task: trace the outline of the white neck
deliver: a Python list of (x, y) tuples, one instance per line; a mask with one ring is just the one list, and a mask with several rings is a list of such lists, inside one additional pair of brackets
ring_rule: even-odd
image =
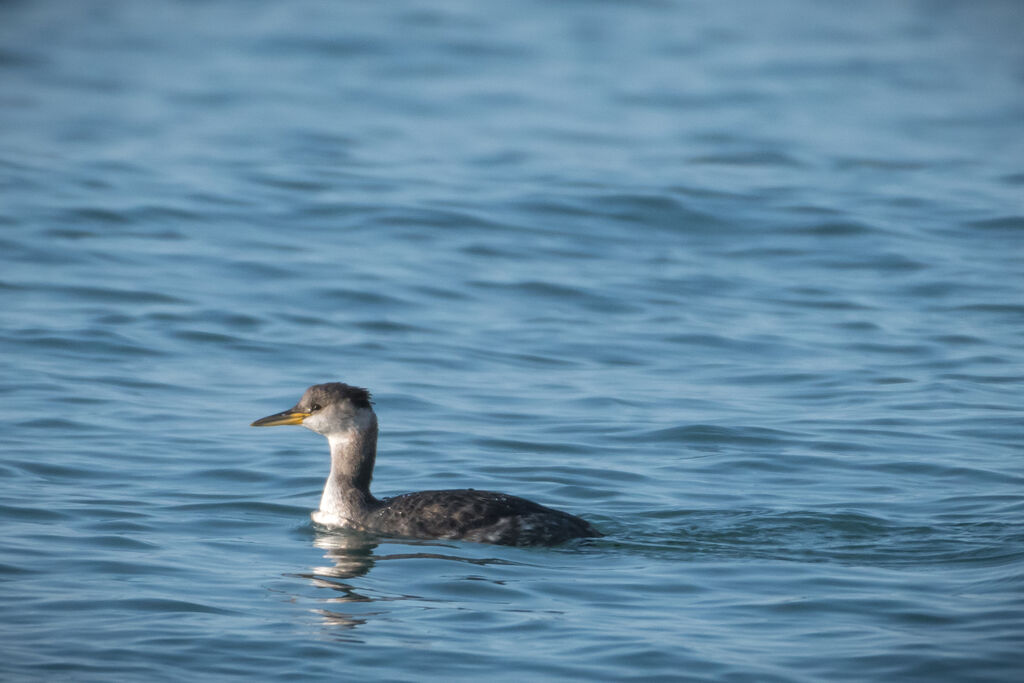
[(376, 451), (377, 429), (376, 418), (370, 410), (343, 431), (335, 431), (326, 435), (331, 448), (331, 467), (322, 496), (318, 512), (313, 515), (314, 521), (329, 525), (359, 524), (360, 520), (375, 508), (378, 502), (369, 491)]

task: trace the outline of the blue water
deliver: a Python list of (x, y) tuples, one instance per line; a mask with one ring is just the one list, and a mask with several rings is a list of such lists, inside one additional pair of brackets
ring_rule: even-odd
[[(0, 13), (0, 676), (6, 680), (601, 679), (769, 681), (1020, 681), (1024, 667), (1024, 9), (1020, 2), (387, 2), (123, 2), (3, 2)], [(325, 441), (301, 428), (249, 429), (249, 421), (293, 405), (309, 383), (342, 380), (373, 389), (382, 430), (375, 493), (466, 487), (512, 492), (588, 518), (607, 537), (543, 550), (326, 533), (310, 523), (328, 465)]]

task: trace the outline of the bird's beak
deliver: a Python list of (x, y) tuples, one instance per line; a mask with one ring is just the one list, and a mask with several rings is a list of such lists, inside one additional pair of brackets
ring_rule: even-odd
[(300, 412), (293, 408), (288, 410), (259, 419), (251, 423), (252, 427), (289, 425), (297, 425), (302, 424), (303, 420), (312, 413), (306, 412)]

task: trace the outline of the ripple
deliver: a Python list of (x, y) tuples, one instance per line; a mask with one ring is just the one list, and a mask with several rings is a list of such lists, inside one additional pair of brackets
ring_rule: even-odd
[(1015, 233), (1013, 232), (1024, 230), (1024, 216), (1006, 216), (1006, 217), (970, 222), (969, 227), (986, 231)]
[(236, 344), (241, 343), (242, 339), (234, 335), (198, 330), (176, 330), (170, 334), (175, 338), (187, 342), (192, 342), (200, 344)]
[(130, 290), (106, 287), (80, 285), (63, 289), (62, 293), (73, 297), (103, 303), (156, 304), (183, 304), (188, 303), (186, 300), (160, 292), (137, 290)]
[(847, 238), (860, 237), (871, 234), (877, 234), (882, 232), (874, 227), (866, 224), (852, 221), (828, 221), (810, 225), (800, 226), (789, 231), (795, 234), (801, 234), (825, 237), (842, 237)]
[(29, 346), (34, 349), (55, 352), (61, 352), (78, 357), (85, 355), (92, 356), (125, 357), (123, 356), (152, 357), (164, 355), (163, 351), (137, 342), (112, 333), (91, 330), (77, 331), (61, 336), (46, 334), (38, 330), (23, 330), (18, 333), (16, 340), (18, 344)]
[(56, 522), (65, 520), (68, 516), (63, 513), (49, 509), (36, 507), (5, 505), (0, 505), (0, 512), (5, 519), (20, 520), (43, 523), (46, 522)]
[[(269, 503), (256, 501), (216, 501), (210, 502), (177, 504), (168, 507), (169, 510), (180, 511), (216, 511), (250, 513), (267, 513), (291, 516), (308, 514), (308, 509), (304, 507)], [(250, 481), (258, 481), (261, 479), (246, 479)]]
[(328, 302), (332, 301), (343, 302), (349, 304), (391, 308), (400, 308), (412, 305), (407, 301), (399, 297), (377, 292), (358, 289), (335, 287), (318, 289), (313, 295), (317, 298)]
[(757, 151), (744, 153), (720, 154), (696, 156), (690, 159), (690, 163), (710, 165), (789, 167), (799, 168), (805, 165), (792, 156), (784, 153), (773, 151)]
[(794, 436), (794, 434), (778, 430), (756, 427), (743, 427), (733, 428), (711, 425), (697, 424), (650, 430), (621, 435), (614, 438), (642, 443), (723, 444), (759, 444), (763, 445), (783, 443)]
[[(117, 610), (132, 613), (164, 614), (185, 613), (199, 613), (225, 615), (233, 615), (234, 611), (190, 601), (155, 598), (126, 598), (107, 602), (104, 606), (105, 611), (113, 611)], [(90, 600), (55, 600), (48, 603), (47, 609), (74, 611), (90, 606)]]
[(579, 287), (574, 287), (539, 281), (529, 281), (510, 283), (500, 283), (481, 281), (470, 281), (468, 285), (479, 289), (503, 291), (532, 298), (568, 303), (585, 310), (606, 313), (622, 313), (640, 311), (638, 307), (611, 297), (600, 295)]

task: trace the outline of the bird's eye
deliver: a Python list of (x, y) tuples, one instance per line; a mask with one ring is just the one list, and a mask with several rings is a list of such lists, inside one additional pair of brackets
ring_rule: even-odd
[(310, 412), (314, 412), (318, 411), (322, 408), (319, 404), (315, 403), (310, 406)]

